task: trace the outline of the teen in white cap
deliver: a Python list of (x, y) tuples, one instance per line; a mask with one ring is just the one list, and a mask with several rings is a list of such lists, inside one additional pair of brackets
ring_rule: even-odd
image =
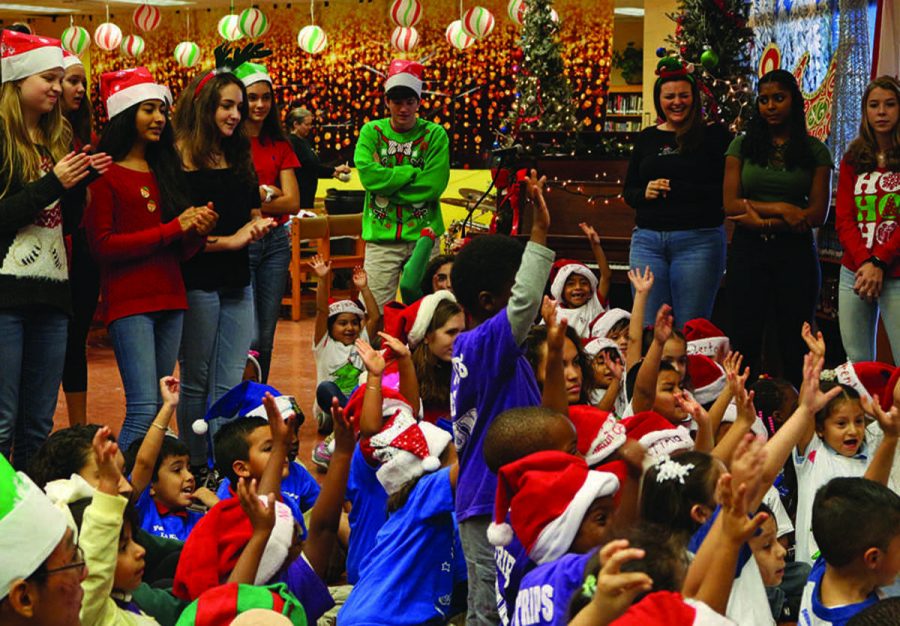
[(64, 361), (68, 320), (71, 308), (68, 266), (62, 228), (61, 195), (85, 182), (91, 165), (102, 173), (110, 162), (101, 155), (70, 152), (71, 129), (63, 119), (60, 106), (63, 72), (63, 53), (58, 40), (5, 30), (0, 33), (0, 214), (0, 348), (0, 360), (5, 368), (0, 382), (0, 454), (11, 457), (15, 466), (23, 469), (51, 430)]

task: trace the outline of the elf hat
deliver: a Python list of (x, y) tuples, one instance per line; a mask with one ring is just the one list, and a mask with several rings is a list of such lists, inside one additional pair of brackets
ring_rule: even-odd
[(888, 380), (880, 397), (881, 406), (884, 411), (890, 410), (893, 402), (893, 394), (899, 382), (900, 384), (900, 367), (896, 367)]
[(644, 446), (649, 456), (658, 457), (664, 454), (671, 454), (676, 452), (693, 450), (694, 443), (687, 428), (674, 425), (661, 415), (652, 411), (645, 411), (620, 421), (625, 427), (628, 438), (635, 439)]
[(621, 320), (631, 318), (631, 313), (621, 308), (613, 308), (601, 314), (592, 322), (590, 336), (593, 337), (606, 337), (614, 325)]
[[(501, 467), (498, 476), (494, 518), (487, 531), (489, 541), (496, 546), (508, 545), (514, 532), (533, 561), (540, 564), (556, 560), (568, 551), (580, 527), (588, 509), (595, 499), (614, 495), (619, 487), (619, 480), (614, 474), (590, 470), (584, 459), (559, 451), (542, 451), (530, 455)], [(504, 523), (508, 512), (512, 525)]]
[(574, 405), (569, 407), (569, 418), (575, 427), (577, 438), (577, 448), (589, 466), (593, 467), (601, 463), (617, 450), (626, 440), (626, 428), (612, 414), (588, 405)]
[(135, 104), (149, 100), (161, 100), (168, 105), (172, 105), (172, 96), (168, 87), (156, 83), (148, 70), (144, 66), (130, 69), (102, 73), (100, 80), (100, 91), (107, 110), (107, 116), (111, 119)]
[[(287, 623), (297, 626), (306, 626), (308, 622), (304, 608), (299, 601), (289, 590), (286, 584), (280, 583), (267, 586), (258, 586), (234, 583), (228, 583), (211, 588), (204, 592), (184, 609), (175, 626), (223, 626), (234, 623), (239, 615), (262, 610), (289, 618)], [(266, 622), (254, 621), (255, 625)]]
[[(440, 456), (451, 441), (451, 435), (446, 431), (427, 422), (418, 422), (406, 412), (398, 411), (386, 421), (379, 433), (367, 439), (364, 443), (371, 451), (371, 457), (380, 464), (376, 476), (389, 495), (395, 493), (409, 481), (440, 468)], [(360, 445), (362, 451), (363, 445), (362, 441)]]
[[(764, 441), (767, 440), (769, 435), (767, 430), (761, 419), (757, 417), (751, 426), (750, 432), (758, 437), (762, 437)], [(722, 418), (721, 423), (735, 423), (737, 416), (737, 406), (732, 402), (727, 405)]]
[[(875, 394), (883, 395), (885, 388), (894, 373), (895, 368), (885, 363), (877, 362), (860, 362), (854, 363), (848, 360), (833, 370), (833, 379), (837, 382), (851, 387), (859, 393), (861, 397), (868, 398)], [(823, 380), (830, 377), (823, 372)]]
[(26, 34), (11, 30), (3, 30), (0, 34), (0, 73), (3, 83), (19, 80), (48, 70), (64, 67), (63, 60), (63, 52), (60, 40), (51, 38)]
[(343, 300), (337, 300), (329, 302), (329, 308), (328, 317), (330, 318), (343, 313), (350, 313), (355, 315), (362, 320), (365, 316), (364, 308), (360, 305), (358, 301), (349, 299), (345, 299)]
[(553, 263), (550, 275), (550, 292), (553, 298), (558, 301), (562, 300), (563, 293), (566, 282), (571, 275), (576, 274), (583, 276), (588, 280), (591, 286), (592, 293), (596, 293), (598, 286), (598, 279), (590, 269), (582, 263), (571, 259), (559, 259)]
[(0, 602), (8, 595), (10, 586), (16, 579), (25, 579), (32, 575), (51, 554), (63, 538), (67, 527), (65, 514), (54, 506), (42, 490), (24, 473), (15, 471), (6, 459), (0, 454), (0, 564)]
[(680, 593), (668, 591), (657, 591), (647, 595), (637, 603), (632, 605), (618, 618), (610, 622), (610, 626), (734, 626), (735, 622), (717, 613), (705, 603), (683, 598)]
[(411, 306), (416, 306), (414, 322), (409, 330), (407, 339), (409, 347), (413, 349), (422, 342), (434, 316), (437, 307), (441, 302), (446, 300), (456, 303), (457, 301), (453, 293), (448, 290), (441, 290), (425, 296)]
[(258, 82), (264, 81), (272, 85), (272, 80), (264, 65), (248, 61), (242, 64), (234, 70), (235, 76), (242, 81), (245, 87), (249, 87)]
[(396, 59), (390, 62), (387, 79), (384, 87), (386, 95), (393, 87), (406, 87), (413, 90), (419, 97), (421, 96), (423, 81), (424, 66), (418, 62)]
[(614, 350), (620, 360), (624, 362), (624, 358), (618, 344), (613, 340), (606, 337), (596, 337), (587, 340), (584, 345), (584, 350), (587, 355), (591, 357), (595, 357), (603, 351), (606, 350)]
[(718, 355), (720, 351), (724, 354), (730, 349), (730, 339), (717, 327), (708, 320), (701, 318), (696, 318), (684, 323), (683, 330), (687, 344), (687, 354), (702, 354), (714, 358)]
[(702, 405), (707, 405), (715, 401), (719, 394), (725, 387), (727, 380), (724, 368), (708, 356), (701, 354), (688, 354), (687, 359), (687, 371), (694, 388), (693, 394), (698, 403)]
[(65, 50), (63, 52), (63, 68), (66, 70), (76, 65), (83, 65), (83, 61), (76, 55), (75, 55)]
[[(415, 421), (416, 412), (399, 391), (387, 386), (381, 386), (382, 398), (382, 416), (386, 419), (401, 414), (405, 415)], [(344, 408), (344, 414), (358, 435), (359, 432), (359, 423), (367, 385), (361, 385), (353, 391)], [(371, 461), (375, 461), (371, 448), (366, 448), (369, 439), (365, 438), (360, 441), (361, 452)]]
[[(182, 549), (175, 575), (172, 592), (176, 597), (190, 601), (195, 599), (227, 578), (237, 563), (239, 557), (252, 536), (253, 530), (251, 523), (242, 509), (238, 497), (223, 499), (205, 514), (190, 533)], [(275, 502), (275, 525), (271, 533), (258, 567), (254, 584), (265, 584), (280, 570), (293, 543), (295, 530), (293, 517), (289, 507), (281, 502)], [(267, 502), (266, 496), (260, 496), (260, 501)]]

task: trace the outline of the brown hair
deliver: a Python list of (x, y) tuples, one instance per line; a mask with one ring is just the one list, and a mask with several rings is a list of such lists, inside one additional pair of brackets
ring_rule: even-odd
[[(877, 155), (879, 148), (874, 132), (867, 118), (867, 106), (870, 95), (876, 89), (881, 89), (892, 92), (900, 105), (900, 82), (888, 75), (884, 75), (872, 80), (867, 86), (861, 101), (862, 112), (859, 133), (849, 146), (846, 153), (847, 160), (858, 172), (871, 172), (877, 168)], [(887, 168), (892, 171), (900, 171), (900, 122), (893, 129), (892, 146), (887, 152)]]
[[(450, 399), (450, 384), (452, 369), (452, 365), (437, 358), (423, 340), (412, 353), (412, 357), (419, 386), (420, 397), (424, 405), (449, 405)], [(458, 303), (448, 300), (442, 300), (436, 307), (425, 336), (443, 327), (452, 317), (464, 311)]]
[[(64, 117), (68, 120), (72, 127), (74, 137), (83, 145), (91, 144), (92, 138), (92, 104), (90, 100), (90, 91), (85, 83), (85, 93), (79, 108), (64, 114)], [(67, 68), (62, 80), (65, 80), (69, 72)]]
[(680, 153), (686, 153), (698, 149), (702, 141), (705, 127), (702, 110), (703, 106), (699, 89), (696, 81), (686, 76), (674, 76), (660, 79), (656, 81), (653, 91), (653, 101), (658, 116), (662, 121), (666, 119), (660, 102), (661, 88), (663, 84), (674, 82), (687, 82), (690, 86), (692, 97), (691, 115), (686, 119), (686, 123), (676, 132), (676, 140)]

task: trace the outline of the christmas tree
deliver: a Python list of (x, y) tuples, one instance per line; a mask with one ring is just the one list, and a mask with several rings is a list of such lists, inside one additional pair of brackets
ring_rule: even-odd
[(513, 138), (519, 130), (542, 131), (574, 131), (577, 125), (571, 88), (565, 73), (558, 34), (559, 30), (558, 16), (552, 9), (552, 0), (528, 0), (523, 20), (523, 30), (520, 40), (520, 48), (513, 51), (514, 69), (516, 73), (516, 99), (505, 121), (504, 127), (508, 127)]
[(669, 16), (676, 24), (674, 36), (667, 39), (684, 61), (693, 64), (697, 76), (709, 92), (710, 100), (706, 104), (709, 117), (736, 129), (749, 114), (752, 100), (750, 53), (753, 31), (747, 24), (750, 3), (745, 0), (679, 0), (677, 13)]

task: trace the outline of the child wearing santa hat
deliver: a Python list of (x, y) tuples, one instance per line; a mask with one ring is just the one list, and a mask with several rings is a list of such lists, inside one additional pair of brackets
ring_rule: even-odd
[(730, 341), (720, 329), (711, 322), (703, 318), (696, 318), (686, 322), (683, 327), (683, 331), (687, 344), (687, 354), (701, 354), (721, 363), (730, 350)]
[(625, 359), (617, 343), (611, 339), (603, 337), (597, 337), (587, 341), (584, 347), (584, 351), (592, 366), (594, 387), (591, 392), (589, 400), (590, 404), (602, 410), (613, 412), (617, 415), (623, 415), (627, 407), (627, 401), (625, 391)]

